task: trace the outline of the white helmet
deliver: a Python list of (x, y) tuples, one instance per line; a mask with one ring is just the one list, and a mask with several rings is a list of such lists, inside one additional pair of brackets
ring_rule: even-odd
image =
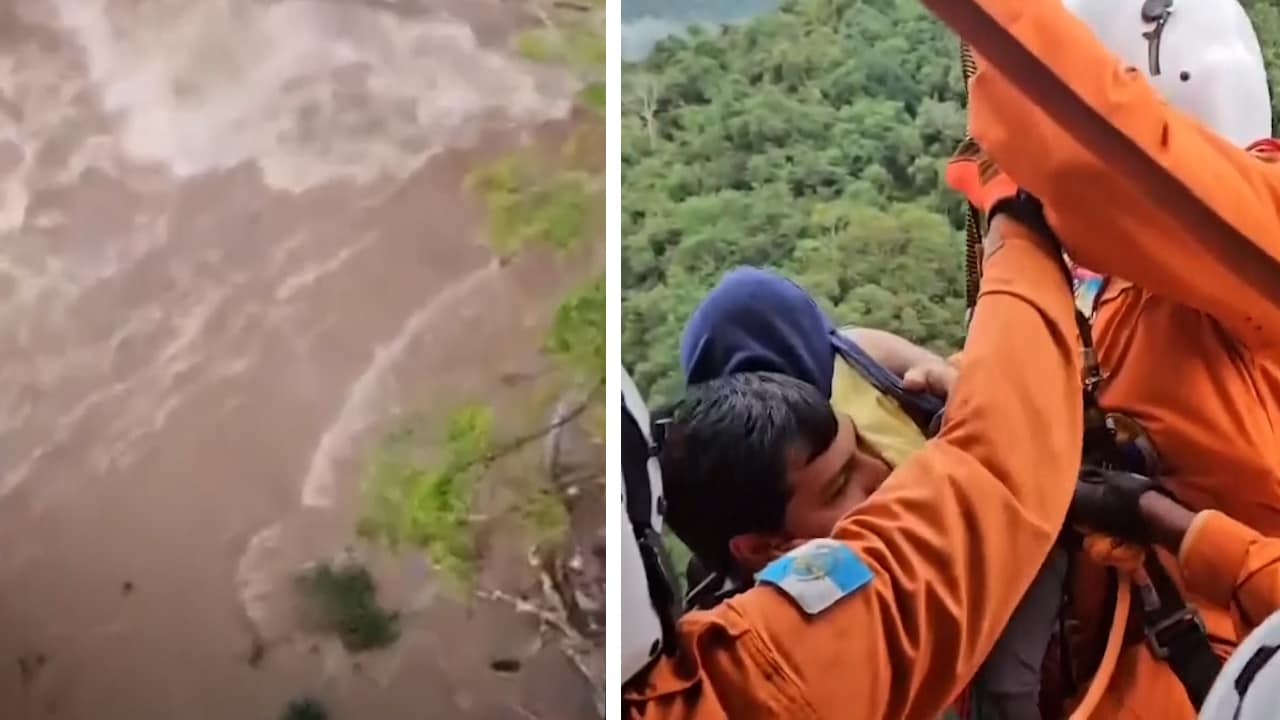
[(661, 472), (656, 455), (649, 412), (628, 372), (621, 372), (623, 403), (622, 439), (623, 513), (620, 546), (621, 550), (622, 600), (621, 635), (622, 642), (621, 665), (623, 682), (642, 672), (663, 649), (670, 650), (675, 621), (679, 614), (680, 600), (676, 578), (661, 539), (663, 507)]
[(1203, 705), (1199, 717), (1203, 720), (1272, 720), (1279, 715), (1280, 699), (1280, 612), (1277, 612), (1251, 633), (1226, 662)]
[(1142, 71), (1167, 101), (1241, 148), (1272, 135), (1271, 99), (1260, 45), (1250, 20), (1237, 0), (1063, 0), (1065, 7), (1091, 27), (1101, 42), (1125, 63)]

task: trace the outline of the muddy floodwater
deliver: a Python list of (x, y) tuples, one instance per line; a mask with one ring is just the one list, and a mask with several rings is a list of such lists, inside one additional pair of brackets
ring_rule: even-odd
[[(584, 268), (536, 252), (500, 266), (489, 251), (479, 201), (461, 188), (468, 169), (517, 147), (564, 135), (572, 123), (575, 82), (560, 71), (523, 62), (508, 51), (512, 32), (529, 21), (515, 3), (491, 0), (5, 0), (0, 7), (0, 710), (2, 718), (267, 720), (302, 693), (323, 699), (333, 718), (589, 718), (597, 704), (582, 668), (540, 638), (537, 620), (502, 603), (458, 603), (441, 594), (420, 559), (381, 560), (397, 606), (415, 611), (394, 649), (355, 659), (330, 643), (297, 638), (280, 599), (292, 569), (351, 543), (361, 458), (381, 424), (398, 412), (519, 393), (517, 380), (543, 367), (539, 346), (557, 301), (583, 277)], [(488, 579), (521, 572), (524, 549), (511, 546)], [(524, 657), (520, 672), (494, 673), (493, 658)]]

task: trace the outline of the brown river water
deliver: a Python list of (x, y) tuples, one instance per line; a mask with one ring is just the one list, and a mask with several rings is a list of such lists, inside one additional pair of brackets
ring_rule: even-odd
[[(594, 718), (598, 701), (580, 669), (540, 635), (536, 619), (499, 602), (459, 603), (443, 595), (420, 559), (376, 559), (393, 601), (410, 612), (403, 639), (390, 650), (354, 659), (328, 640), (300, 637), (281, 599), (298, 564), (337, 553), (351, 541), (361, 455), (394, 413), (480, 399), (518, 397), (518, 379), (544, 366), (539, 345), (557, 301), (585, 272), (562, 258), (532, 254), (500, 267), (487, 248), (481, 207), (461, 187), (467, 170), (512, 148), (568, 133), (576, 84), (567, 75), (518, 60), (508, 50), (511, 32), (528, 22), (517, 5), (499, 0), (3, 0), (0, 11), (0, 717), (105, 720), (276, 718), (289, 699), (308, 693), (324, 700), (333, 718)], [(524, 546), (512, 539), (483, 574), (494, 586), (525, 581)], [(493, 657), (526, 657), (519, 674), (494, 674)], [(268, 648), (260, 662), (249, 662), (256, 644)]]

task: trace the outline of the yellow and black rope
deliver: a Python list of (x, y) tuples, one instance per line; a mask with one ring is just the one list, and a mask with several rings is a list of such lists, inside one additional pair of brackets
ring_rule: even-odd
[[(967, 321), (976, 305), (980, 285), (982, 252), (983, 219), (979, 208), (970, 202), (967, 207), (965, 226), (966, 299)], [(961, 61), (963, 78), (967, 100), (970, 81), (976, 73), (976, 63), (970, 47), (967, 43), (961, 43)], [(961, 154), (971, 152), (980, 155), (975, 142), (971, 136), (966, 135), (960, 149)]]

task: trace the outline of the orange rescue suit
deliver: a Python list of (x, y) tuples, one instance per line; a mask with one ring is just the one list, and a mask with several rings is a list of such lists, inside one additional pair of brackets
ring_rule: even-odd
[(980, 298), (965, 349), (965, 364), (952, 395), (941, 433), (899, 467), (871, 497), (837, 525), (831, 537), (847, 542), (873, 572), (873, 581), (819, 614), (806, 616), (784, 593), (770, 586), (756, 586), (710, 610), (690, 613), (678, 623), (678, 650), (624, 689), (625, 714), (631, 718), (790, 718), (878, 718), (936, 720), (982, 662), (1056, 539), (1072, 494), (1079, 462), (1082, 427), (1079, 350), (1070, 297), (1054, 249), (1009, 219), (996, 225), (1006, 244), (987, 259)]
[[(1216, 510), (1198, 512), (1180, 546), (1177, 562), (1187, 588), (1219, 608), (1230, 608), (1237, 621), (1236, 636), (1243, 637), (1280, 608), (1280, 538), (1267, 537)], [(1109, 683), (1106, 695), (1089, 718), (1114, 717), (1135, 718), (1194, 717), (1176, 680), (1162, 666), (1146, 656), (1140, 646), (1129, 649), (1117, 664), (1115, 677), (1122, 681)]]
[(1268, 537), (1221, 513), (1214, 511), (1205, 511), (1197, 514), (1180, 547), (1178, 561), (1188, 586), (1207, 599), (1221, 606), (1234, 608), (1241, 623), (1238, 632), (1242, 637), (1280, 609), (1280, 538)]
[[(1176, 178), (1238, 232), (1206, 238), (1188, 232), (1160, 201), (1091, 153), (993, 67), (981, 66), (971, 85), (971, 133), (996, 165), (1044, 203), (1050, 223), (1075, 261), (1112, 278), (1098, 302), (1093, 332), (1107, 381), (1101, 387), (1100, 404), (1138, 419), (1152, 436), (1166, 473), (1161, 479), (1185, 503), (1196, 509), (1218, 508), (1268, 535), (1280, 535), (1280, 448), (1275, 427), (1280, 419), (1280, 354), (1280, 168), (1230, 144), (1168, 105), (1136, 70), (1123, 68), (1086, 27), (1056, 0), (972, 0), (979, 7), (1044, 62), (1082, 100)], [(1127, 648), (1096, 718), (1193, 718), (1195, 714), (1174, 675), (1139, 643)], [(1102, 569), (1083, 563), (1076, 577), (1075, 616), (1091, 621), (1088, 629), (1103, 633)], [(1240, 639), (1237, 618), (1192, 596), (1188, 598), (1202, 610), (1214, 645), (1225, 655)]]

